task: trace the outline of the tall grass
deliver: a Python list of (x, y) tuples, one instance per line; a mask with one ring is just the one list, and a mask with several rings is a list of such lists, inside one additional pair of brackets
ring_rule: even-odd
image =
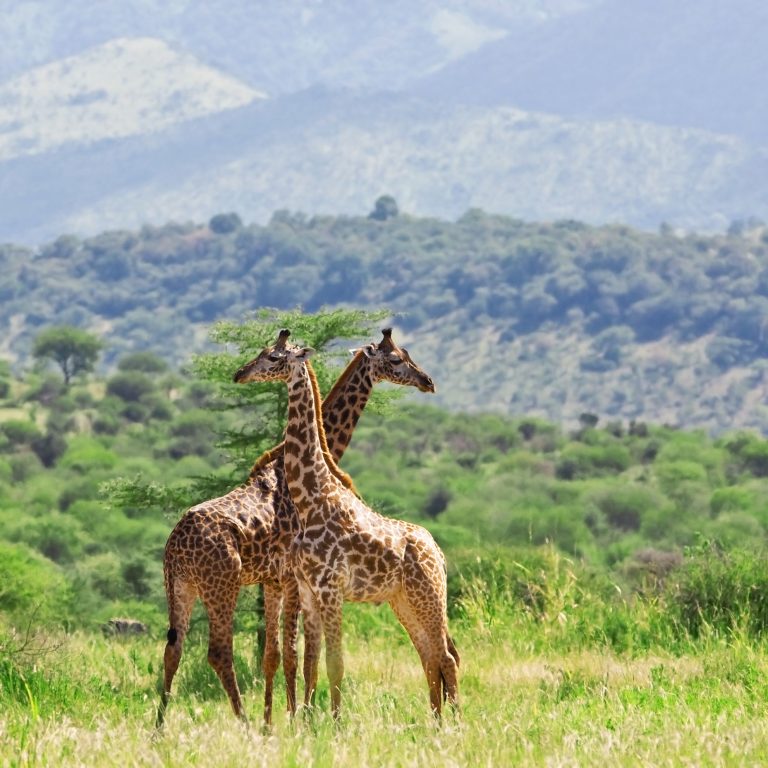
[[(316, 713), (290, 721), (280, 705), (286, 698), (278, 682), (274, 727), (267, 734), (261, 730), (262, 687), (256, 664), (255, 637), (241, 632), (236, 638), (236, 667), (251, 725), (247, 729), (233, 717), (225, 694), (206, 662), (205, 624), (199, 623), (189, 637), (162, 735), (153, 730), (163, 646), (163, 638), (106, 639), (98, 635), (42, 633), (25, 637), (0, 632), (0, 763), (4, 766), (351, 766), (424, 766), (759, 765), (768, 753), (768, 658), (760, 622), (762, 603), (747, 586), (761, 584), (762, 558), (743, 554), (716, 558), (708, 549), (694, 552), (670, 581), (638, 597), (545, 546), (505, 562), (490, 556), (464, 564), (453, 582), (457, 596), (450, 626), (461, 654), (461, 713), (437, 724), (430, 714), (424, 677), (415, 650), (387, 607), (349, 606), (345, 614), (346, 673), (340, 724), (329, 716), (327, 683), (322, 672)], [(694, 625), (687, 617), (690, 606), (697, 606)]]
[[(768, 663), (762, 646), (735, 642), (704, 642), (696, 652), (680, 656), (656, 651), (634, 657), (590, 649), (565, 653), (512, 651), (494, 628), (484, 633), (462, 626), (455, 627), (462, 654), (462, 713), (437, 725), (428, 711), (426, 688), (416, 654), (408, 644), (369, 637), (366, 642), (348, 632), (342, 723), (335, 725), (328, 714), (326, 688), (323, 682), (320, 710), (310, 719), (299, 718), (292, 724), (281, 710), (270, 733), (260, 730), (261, 692), (258, 682), (245, 688), (245, 702), (253, 725), (247, 729), (232, 717), (226, 697), (214, 687), (199, 690), (197, 672), (180, 681), (161, 737), (153, 732), (158, 659), (163, 643), (146, 639), (112, 642), (84, 636), (66, 637), (58, 654), (18, 667), (30, 690), (10, 682), (3, 666), (0, 754), (6, 766), (353, 766), (726, 765), (760, 764), (768, 750), (768, 723), (765, 717)], [(251, 641), (238, 637), (241, 660), (253, 653)]]

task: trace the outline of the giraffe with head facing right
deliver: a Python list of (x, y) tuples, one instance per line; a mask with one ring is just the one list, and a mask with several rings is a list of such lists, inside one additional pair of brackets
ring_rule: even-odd
[(282, 330), (276, 342), (235, 373), (235, 382), (285, 381), (289, 397), (284, 454), (284, 465), (288, 487), (300, 521), (300, 531), (292, 545), (292, 565), (298, 580), (305, 626), (320, 623), (326, 642), (326, 663), (331, 689), (332, 713), (339, 716), (343, 673), (342, 632), (342, 606), (344, 601), (389, 603), (417, 649), (427, 680), (432, 711), (439, 717), (444, 699), (454, 706), (458, 705), (458, 652), (448, 632), (446, 563), (442, 552), (426, 528), (383, 516), (372, 510), (358, 497), (328, 450), (317, 382), (309, 360), (313, 350), (288, 344), (289, 330)]
[[(289, 712), (293, 714), (296, 708), (297, 639), (299, 607), (298, 586), (289, 563), (290, 543), (299, 531), (299, 521), (285, 482), (282, 443), (257, 460), (246, 482), (223, 496), (192, 507), (182, 516), (167, 540), (164, 557), (164, 571), (170, 623), (165, 651), (163, 687), (156, 725), (161, 727), (180, 660), (194, 601), (200, 596), (209, 618), (208, 659), (224, 686), (235, 714), (245, 719), (239, 688), (233, 670), (233, 617), (240, 587), (261, 582), (264, 588), (266, 643), (263, 664), (265, 682), (264, 720), (271, 723), (274, 676), (281, 660), (278, 631), (281, 608), (283, 612), (283, 660)], [(370, 343), (358, 350), (326, 397), (322, 411), (330, 449), (336, 460), (342, 456), (376, 382), (390, 381), (434, 392), (432, 380), (392, 339), (391, 329), (385, 328), (380, 343)], [(307, 681), (316, 679), (320, 636), (310, 619), (305, 628), (305, 701), (314, 688)]]

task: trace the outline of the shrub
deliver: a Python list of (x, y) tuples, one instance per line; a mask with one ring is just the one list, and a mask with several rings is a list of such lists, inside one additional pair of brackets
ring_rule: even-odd
[(65, 618), (69, 596), (69, 587), (61, 572), (51, 561), (29, 549), (25, 544), (0, 541), (0, 610), (20, 622), (27, 623), (33, 614), (37, 622), (46, 622)]
[(81, 435), (73, 438), (60, 460), (60, 466), (77, 470), (82, 473), (95, 469), (109, 469), (115, 466), (117, 459), (116, 455), (105, 447), (97, 440), (86, 435)]
[(638, 484), (624, 484), (617, 486), (612, 486), (601, 490), (592, 495), (591, 500), (601, 512), (609, 526), (615, 529), (626, 531), (639, 530), (645, 516), (650, 510), (663, 506), (665, 500), (651, 489)]
[(630, 466), (631, 458), (628, 449), (619, 443), (611, 443), (600, 445), (591, 445), (580, 443), (569, 443), (563, 450), (556, 466), (556, 475), (563, 480), (622, 472)]
[(711, 542), (705, 542), (688, 553), (682, 565), (673, 575), (668, 586), (667, 595), (671, 610), (682, 628), (696, 639), (707, 631), (726, 636), (738, 630), (745, 630), (753, 637), (761, 637), (768, 627), (768, 556), (763, 552), (744, 549), (737, 549), (727, 552)]
[(119, 361), (117, 367), (119, 371), (137, 371), (145, 373), (165, 373), (168, 369), (168, 365), (166, 361), (158, 355), (149, 351), (138, 351), (123, 356)]
[(107, 381), (107, 394), (117, 397), (127, 402), (136, 402), (140, 400), (145, 396), (153, 392), (155, 388), (154, 382), (146, 374), (136, 370), (128, 370), (116, 374)]
[(29, 420), (15, 419), (3, 422), (0, 426), (0, 430), (5, 436), (12, 447), (23, 446), (30, 446), (41, 434), (39, 429), (35, 423)]

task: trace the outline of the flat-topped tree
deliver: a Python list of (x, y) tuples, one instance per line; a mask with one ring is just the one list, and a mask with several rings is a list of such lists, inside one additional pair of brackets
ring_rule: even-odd
[(36, 337), (33, 347), (33, 356), (40, 360), (52, 360), (58, 364), (62, 371), (64, 378), (65, 387), (69, 387), (72, 378), (81, 373), (92, 372), (103, 345), (101, 340), (84, 330), (69, 326), (53, 326), (44, 330)]

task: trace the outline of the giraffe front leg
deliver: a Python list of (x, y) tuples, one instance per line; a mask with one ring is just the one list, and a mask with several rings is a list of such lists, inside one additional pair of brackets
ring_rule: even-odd
[(319, 657), (322, 638), (322, 620), (313, 594), (310, 588), (304, 583), (298, 583), (303, 623), (304, 641), (304, 659), (303, 664), (304, 686), (304, 707), (308, 710), (314, 707), (318, 676)]
[(265, 725), (270, 725), (272, 718), (273, 694), (273, 686), (275, 674), (280, 662), (279, 635), (279, 621), (282, 602), (282, 593), (278, 586), (270, 584), (264, 584), (265, 638), (265, 648), (262, 667), (265, 680), (264, 703), (264, 719)]
[(297, 641), (298, 633), (298, 621), (300, 609), (298, 586), (295, 578), (291, 575), (285, 577), (285, 583), (283, 590), (283, 666), (286, 683), (287, 707), (291, 717), (295, 716), (296, 708), (296, 683), (298, 663)]
[(342, 640), (342, 613), (343, 599), (339, 591), (323, 592), (319, 600), (320, 609), (326, 645), (326, 664), (329, 681), (331, 700), (331, 707), (333, 718), (337, 721), (340, 715), (341, 697), (341, 687), (344, 671)]

